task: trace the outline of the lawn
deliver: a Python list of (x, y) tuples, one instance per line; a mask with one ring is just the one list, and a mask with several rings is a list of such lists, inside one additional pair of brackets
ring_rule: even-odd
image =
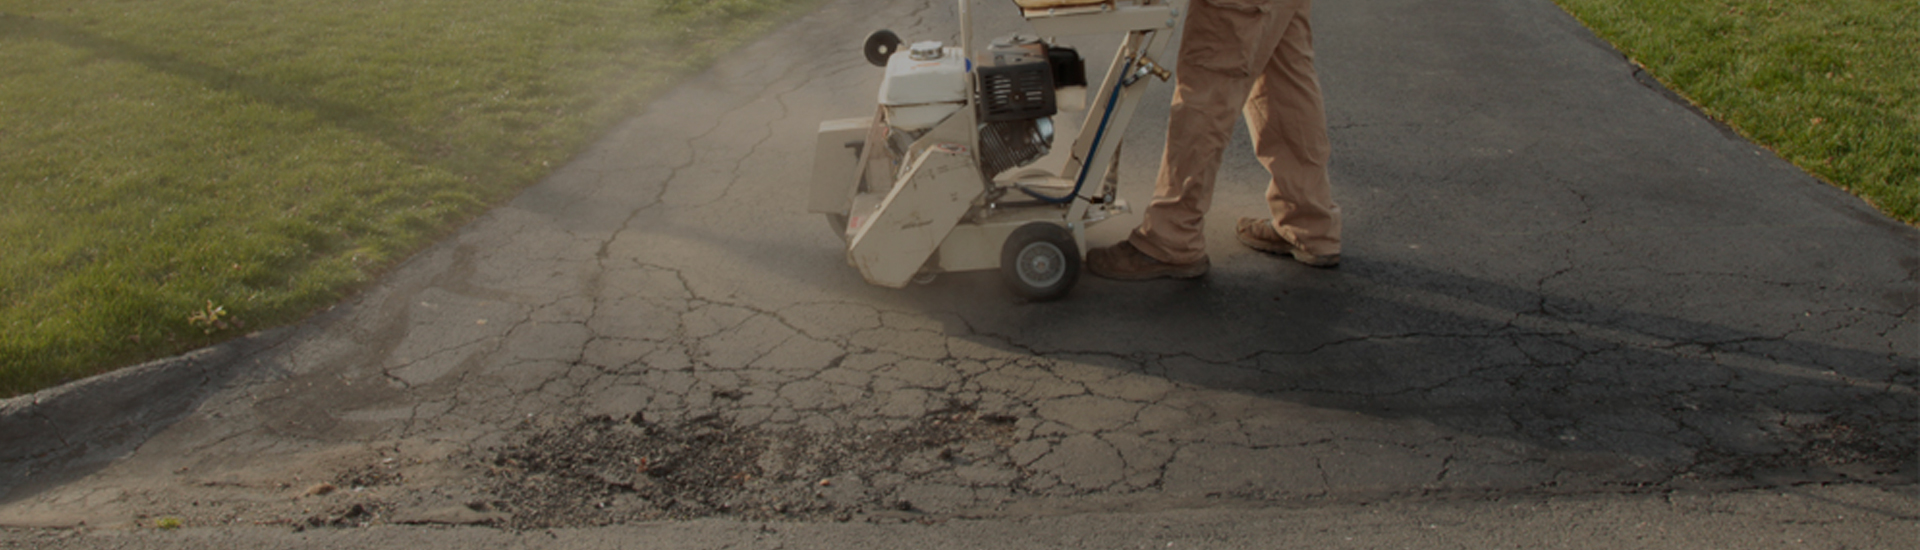
[(292, 321), (335, 301), (412, 252), (538, 179), (659, 91), (813, 0), (250, 0), (0, 0), (0, 219), (0, 396), (15, 395)]
[(1920, 2), (1907, 0), (1555, 0), (1674, 91), (1694, 102), (1700, 109), (1814, 175), (1859, 195), (1891, 216), (1911, 224), (1920, 222)]

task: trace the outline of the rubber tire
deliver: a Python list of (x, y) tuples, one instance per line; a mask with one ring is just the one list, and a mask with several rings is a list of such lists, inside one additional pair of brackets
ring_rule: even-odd
[(929, 285), (933, 283), (937, 280), (939, 273), (931, 271), (922, 271), (914, 275), (910, 280), (913, 284), (920, 285)]
[[(1072, 234), (1062, 226), (1044, 222), (1034, 222), (1019, 227), (1004, 242), (1001, 257), (1001, 270), (1004, 280), (1017, 295), (1032, 301), (1050, 301), (1063, 297), (1077, 281), (1081, 268), (1082, 259)], [(1043, 262), (1023, 264), (1023, 259), (1028, 262)]]
[(830, 229), (834, 231), (836, 235), (844, 241), (849, 240), (846, 229), (850, 218), (844, 214), (825, 214), (826, 219)]

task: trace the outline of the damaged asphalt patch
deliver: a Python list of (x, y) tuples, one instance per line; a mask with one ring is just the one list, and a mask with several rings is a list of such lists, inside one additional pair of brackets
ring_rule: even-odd
[[(719, 515), (758, 520), (847, 520), (874, 512), (913, 512), (912, 502), (869, 490), (865, 478), (899, 470), (898, 463), (911, 460), (959, 465), (996, 457), (1006, 444), (1007, 424), (994, 418), (979, 419), (971, 410), (935, 411), (904, 430), (865, 435), (851, 430), (822, 434), (769, 432), (735, 425), (715, 415), (669, 426), (645, 422), (639, 413), (621, 420), (601, 415), (551, 427), (524, 426), (509, 445), (468, 459), (485, 477), (483, 493), (490, 499), (473, 507), (504, 511), (512, 516), (502, 524), (511, 528), (579, 527), (664, 519), (689, 519)], [(973, 442), (987, 442), (990, 456), (967, 456), (979, 452)]]

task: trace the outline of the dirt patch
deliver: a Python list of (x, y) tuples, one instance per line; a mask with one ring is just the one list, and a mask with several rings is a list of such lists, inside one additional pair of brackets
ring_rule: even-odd
[(626, 418), (596, 416), (552, 426), (525, 426), (503, 447), (470, 455), (469, 466), (482, 476), (482, 490), (491, 500), (469, 504), (508, 513), (507, 527), (528, 528), (591, 526), (660, 519), (686, 519), (718, 515), (757, 519), (847, 520), (870, 511), (910, 509), (912, 505), (866, 483), (875, 476), (898, 471), (902, 461), (919, 460), (949, 467), (1004, 455), (1013, 424), (1003, 417), (979, 415), (969, 408), (953, 407), (927, 415), (900, 429), (876, 432), (844, 429), (824, 434), (802, 430), (772, 431), (740, 427), (714, 415), (672, 425), (650, 423), (637, 414)]
[(376, 522), (378, 518), (389, 515), (392, 508), (391, 504), (382, 502), (356, 502), (330, 508), (323, 512), (292, 523), (296, 532), (311, 528), (320, 528), (325, 527), (336, 528), (365, 527)]
[(1795, 483), (1854, 482), (1911, 484), (1920, 470), (1920, 460), (1912, 453), (1915, 446), (1913, 435), (1905, 432), (1912, 422), (1876, 422), (1859, 416), (1842, 414), (1785, 423), (1779, 433), (1781, 446), (1777, 451), (1766, 453), (1734, 453), (1714, 448), (1702, 449), (1699, 463), (1678, 474), (1683, 478), (1714, 478), (1737, 481), (1761, 480), (1767, 483)]
[(386, 458), (378, 463), (359, 466), (350, 468), (336, 476), (331, 485), (340, 488), (361, 488), (399, 485), (405, 483), (405, 476), (399, 470), (400, 465), (393, 458)]
[(1803, 439), (1799, 455), (1810, 464), (1828, 467), (1862, 466), (1885, 472), (1911, 471), (1915, 466), (1913, 450), (1915, 446), (1912, 435), (1907, 429), (1911, 423), (1884, 424), (1865, 419), (1843, 416), (1833, 416), (1801, 426), (1790, 428)]

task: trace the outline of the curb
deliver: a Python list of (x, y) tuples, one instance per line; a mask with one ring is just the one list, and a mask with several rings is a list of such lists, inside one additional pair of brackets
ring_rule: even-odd
[(282, 328), (252, 334), (181, 355), (124, 368), (21, 396), (0, 400), (0, 477), (0, 500), (5, 500), (13, 490), (31, 481), (45, 481), (44, 474), (70, 471), (79, 466), (102, 463), (132, 451), (154, 433), (176, 421), (232, 377), (241, 360), (285, 340), (294, 330)]

